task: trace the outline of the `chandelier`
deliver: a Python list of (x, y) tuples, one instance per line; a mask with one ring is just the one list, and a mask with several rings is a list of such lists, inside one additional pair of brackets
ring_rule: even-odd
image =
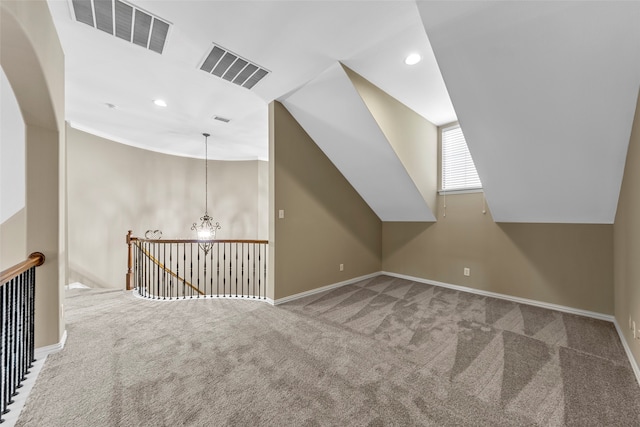
[(205, 138), (205, 210), (204, 215), (200, 218), (201, 222), (200, 225), (193, 223), (191, 229), (197, 232), (197, 240), (199, 240), (199, 246), (204, 252), (206, 256), (213, 246), (213, 241), (216, 237), (216, 231), (221, 228), (218, 222), (214, 222), (212, 217), (208, 215), (208, 146), (207, 141), (210, 134), (206, 133), (202, 133)]

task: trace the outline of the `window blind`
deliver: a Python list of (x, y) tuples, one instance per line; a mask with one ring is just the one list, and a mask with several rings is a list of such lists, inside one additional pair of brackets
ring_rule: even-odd
[(459, 125), (442, 129), (442, 191), (448, 191), (479, 189), (483, 188), (469, 151), (463, 134)]

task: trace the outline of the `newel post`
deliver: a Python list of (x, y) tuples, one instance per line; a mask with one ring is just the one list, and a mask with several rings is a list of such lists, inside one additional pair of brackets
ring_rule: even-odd
[(132, 280), (133, 272), (132, 267), (133, 267), (132, 263), (133, 259), (132, 246), (132, 230), (129, 230), (126, 237), (126, 242), (128, 246), (128, 255), (127, 268), (128, 266), (126, 277), (126, 290), (132, 290)]

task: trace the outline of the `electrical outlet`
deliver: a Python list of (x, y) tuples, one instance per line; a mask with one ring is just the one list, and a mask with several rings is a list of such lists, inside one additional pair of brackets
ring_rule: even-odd
[(637, 339), (637, 333), (635, 321), (632, 321), (633, 334), (633, 338), (636, 339)]
[(339, 271), (344, 271), (344, 264), (339, 264)]
[(285, 213), (284, 215), (284, 210), (280, 209), (282, 210), (279, 210), (278, 215), (279, 219), (284, 219), (285, 215), (284, 217)]
[(634, 329), (633, 328), (632, 324), (632, 320), (631, 316), (629, 316), (628, 325), (630, 330)]
[(466, 268), (466, 266), (463, 271), (464, 276), (470, 276), (470, 268)]

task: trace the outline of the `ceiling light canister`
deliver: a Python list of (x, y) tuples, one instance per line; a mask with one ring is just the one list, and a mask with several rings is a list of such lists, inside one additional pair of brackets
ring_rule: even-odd
[(421, 57), (420, 54), (416, 53), (410, 53), (405, 59), (405, 64), (410, 65), (414, 65), (421, 61)]

